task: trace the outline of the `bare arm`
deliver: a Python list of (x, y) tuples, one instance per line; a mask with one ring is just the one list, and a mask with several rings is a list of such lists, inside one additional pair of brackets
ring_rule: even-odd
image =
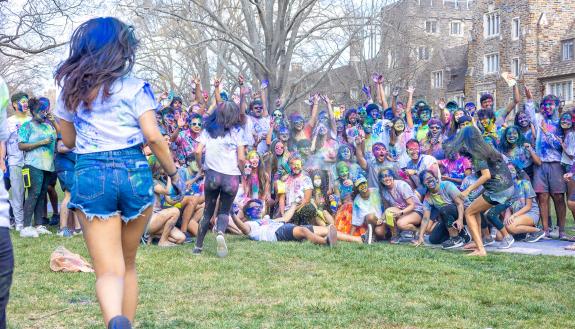
[(368, 164), (366, 160), (364, 155), (365, 141), (363, 140), (356, 148), (356, 158), (358, 163), (363, 170), (367, 170)]
[(317, 94), (315, 94), (313, 98), (314, 103), (312, 107), (311, 116), (308, 123), (309, 126), (314, 127), (317, 121), (317, 119), (319, 111), (319, 95)]
[(521, 96), (519, 90), (519, 88), (517, 84), (516, 83), (513, 87), (513, 98), (510, 102), (505, 109), (505, 113), (504, 116), (506, 119), (508, 115), (512, 112), (515, 107), (521, 100)]
[(168, 145), (161, 134), (158, 127), (154, 111), (147, 111), (139, 117), (139, 124), (143, 134), (148, 143), (149, 146), (161, 165), (165, 172), (172, 178), (178, 173), (175, 165), (173, 162)]
[(491, 176), (489, 169), (485, 169), (481, 170), (481, 175), (475, 183), (474, 183), (462, 192), (463, 197), (466, 197), (471, 193), (469, 192), (473, 191), (481, 186), (488, 180), (492, 177)]
[(60, 122), (62, 141), (67, 148), (72, 149), (75, 147), (76, 131), (74, 125), (70, 122), (63, 119), (61, 119)]
[(231, 216), (233, 221), (240, 230), (244, 235), (249, 235), (251, 231), (251, 227), (239, 219), (236, 214), (232, 213)]

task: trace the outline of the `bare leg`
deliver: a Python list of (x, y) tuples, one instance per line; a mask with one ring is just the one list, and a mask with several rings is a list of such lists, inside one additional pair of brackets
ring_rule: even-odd
[(319, 237), (321, 236), (315, 234), (305, 227), (297, 226), (299, 227), (295, 227), (293, 233), (295, 239), (300, 240), (307, 240), (315, 244), (320, 245), (324, 245), (327, 243), (327, 239), (324, 237)]
[(412, 231), (416, 231), (419, 229), (415, 226), (421, 224), (421, 216), (416, 212), (414, 211), (404, 216), (397, 219), (397, 225), (401, 230)]
[(513, 223), (510, 225), (506, 226), (508, 231), (513, 234), (530, 233), (538, 232), (539, 230), (536, 228), (534, 223), (532, 219), (527, 215), (522, 215), (514, 219)]
[(125, 270), (122, 308), (122, 312), (133, 324), (135, 316), (138, 300), (138, 287), (136, 267), (136, 262), (135, 264), (137, 250), (139, 246), (141, 237), (144, 232), (146, 226), (152, 212), (152, 207), (148, 207), (141, 215), (132, 221), (126, 224), (122, 224), (122, 247), (124, 258)]
[(540, 220), (542, 223), (543, 229), (544, 231), (548, 231), (549, 227), (548, 228), (549, 207), (549, 193), (537, 193), (539, 208), (540, 206)]
[(73, 212), (68, 209), (67, 206), (70, 200), (71, 196), (70, 192), (66, 191), (64, 193), (64, 197), (62, 200), (60, 211), (60, 229), (63, 229), (69, 225), (69, 215), (73, 215)]
[(556, 211), (557, 223), (559, 227), (559, 232), (564, 232), (565, 230), (566, 214), (566, 208), (565, 204), (564, 195), (563, 193), (555, 193), (551, 195), (551, 196), (553, 200), (555, 209)]
[(122, 250), (122, 222), (119, 215), (114, 216), (105, 220), (95, 218), (90, 221), (87, 220), (85, 215), (81, 211), (77, 211), (77, 215), (82, 225), (84, 238), (93, 263), (96, 276), (96, 293), (104, 319), (106, 326), (111, 318), (122, 314), (122, 303), (125, 285), (124, 283), (125, 271), (124, 257)]
[(467, 224), (471, 232), (470, 232), (474, 242), (478, 249), (469, 255), (486, 256), (486, 252), (483, 243), (481, 235), (480, 218), (480, 213), (485, 211), (491, 208), (492, 206), (484, 200), (482, 196), (480, 196), (472, 202), (472, 203), (465, 211), (465, 216)]

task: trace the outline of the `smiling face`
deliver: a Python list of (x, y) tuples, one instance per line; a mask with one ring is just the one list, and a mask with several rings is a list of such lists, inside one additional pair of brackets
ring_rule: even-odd
[(370, 113), (370, 116), (375, 120), (379, 119), (381, 118), (381, 114), (379, 110), (379, 109), (374, 108)]
[(339, 178), (343, 180), (347, 179), (349, 176), (349, 167), (344, 163), (338, 163), (337, 168), (336, 166), (337, 173)]
[(364, 195), (368, 193), (369, 192), (368, 187), (367, 181), (362, 183), (361, 182), (357, 188), (360, 193), (360, 194)]
[(340, 154), (340, 158), (343, 160), (347, 161), (351, 160), (351, 150), (347, 147), (342, 147), (339, 152)]
[(316, 175), (313, 176), (313, 184), (315, 188), (320, 188), (322, 184), (322, 181), (321, 176), (316, 174)]
[(246, 209), (246, 217), (250, 220), (258, 220), (262, 218), (262, 213), (263, 207), (261, 206), (263, 205), (258, 202), (251, 202)]
[(396, 132), (399, 133), (403, 132), (405, 129), (405, 124), (403, 120), (398, 120), (394, 123), (393, 127)]
[(526, 113), (522, 112), (521, 111), (518, 115), (518, 117), (517, 121), (519, 126), (523, 128), (525, 128), (529, 127), (530, 124), (528, 115)]
[(571, 129), (573, 125), (571, 113), (565, 113), (561, 115), (560, 122), (561, 128), (566, 129)]
[(419, 115), (421, 121), (425, 122), (429, 121), (431, 114), (432, 113), (428, 110), (424, 110), (420, 113), (420, 117)]
[(460, 110), (456, 110), (454, 113), (454, 116), (455, 122), (458, 122), (459, 118), (461, 118), (464, 114), (464, 112)]
[(506, 139), (509, 144), (513, 144), (512, 145), (517, 143), (519, 136), (518, 132), (514, 129), (509, 129), (506, 135)]
[(277, 110), (274, 110), (273, 115), (274, 119), (280, 118), (280, 122), (283, 118), (283, 113), (279, 110), (275, 109)]
[(13, 103), (13, 105), (14, 109), (20, 112), (24, 112), (28, 110), (28, 98), (26, 97), (22, 97), (21, 99), (16, 102)]
[(200, 133), (202, 129), (202, 122), (200, 118), (196, 118), (192, 119), (190, 124), (191, 128), (191, 130), (195, 133)]
[(275, 151), (276, 156), (280, 156), (283, 155), (284, 151), (284, 144), (280, 141), (281, 142), (277, 142), (274, 148), (274, 153)]
[(254, 151), (253, 151), (248, 154), (248, 160), (252, 168), (254, 169), (258, 168), (260, 160), (259, 155)]
[(383, 186), (389, 188), (393, 185), (394, 179), (393, 174), (390, 170), (384, 169), (386, 170), (382, 170), (379, 174), (379, 180)]
[(263, 105), (259, 102), (257, 102), (252, 105), (252, 115), (257, 118), (261, 117), (263, 112)]
[(426, 173), (423, 178), (423, 183), (429, 190), (436, 191), (438, 188), (438, 180), (430, 173)]
[(419, 159), (420, 151), (420, 147), (417, 143), (413, 142), (411, 143), (410, 143), (406, 146), (407, 150), (407, 152), (410, 158), (415, 161)]
[(541, 109), (544, 115), (548, 117), (552, 116), (555, 110), (556, 106), (555, 102), (553, 100), (549, 99), (546, 99), (541, 106)]
[(172, 105), (175, 110), (181, 110), (182, 106), (182, 102), (177, 100), (173, 102)]
[(492, 108), (493, 104), (493, 100), (492, 98), (488, 98), (481, 102), (481, 105), (483, 109)]
[(292, 174), (292, 175), (296, 176), (302, 173), (302, 160), (297, 158), (295, 159), (290, 160), (289, 164)]
[(350, 113), (348, 120), (349, 124), (355, 125), (357, 122), (358, 118), (358, 114), (355, 112), (351, 112), (353, 113)]
[(304, 119), (300, 117), (298, 117), (293, 120), (293, 123), (294, 127), (297, 131), (301, 131), (304, 127)]
[(431, 135), (435, 137), (439, 135), (440, 135), (441, 131), (441, 126), (437, 125), (438, 124), (433, 124), (429, 126), (429, 128)]

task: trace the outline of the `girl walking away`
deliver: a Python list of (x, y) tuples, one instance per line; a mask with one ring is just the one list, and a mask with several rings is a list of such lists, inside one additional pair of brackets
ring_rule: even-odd
[[(199, 168), (205, 169), (205, 205), (204, 216), (201, 222), (193, 254), (198, 254), (202, 252), (204, 239), (209, 227), (210, 221), (217, 207), (218, 211), (216, 222), (217, 256), (222, 257), (227, 256), (228, 252), (224, 237), (225, 232), (230, 219), (229, 214), (239, 186), (240, 178), (245, 161), (245, 147), (247, 143), (243, 126), (245, 120), (244, 105), (244, 92), (241, 93), (240, 108), (234, 102), (226, 101), (218, 104), (216, 109), (206, 120), (205, 128), (199, 138), (199, 142), (196, 152), (196, 160)], [(205, 149), (205, 162), (202, 166), (202, 156)]]
[(134, 65), (137, 42), (133, 29), (116, 18), (107, 17), (92, 19), (80, 25), (71, 37), (69, 57), (56, 69), (55, 78), (61, 89), (56, 114), (61, 120), (62, 142), (69, 148), (76, 147), (77, 159), (69, 208), (74, 210), (80, 221), (87, 247), (93, 261), (96, 277), (96, 293), (107, 328), (130, 328), (135, 316), (138, 299), (138, 288), (135, 259), (140, 240), (150, 217), (154, 200), (152, 174), (141, 147), (145, 140), (170, 178), (179, 198), (184, 190), (184, 185), (171, 158), (168, 147), (158, 128), (155, 115), (156, 101), (148, 83), (128, 76)]
[[(480, 214), (495, 206), (504, 204), (513, 196), (514, 188), (514, 183), (511, 173), (506, 164), (501, 154), (494, 149), (492, 145), (484, 141), (479, 130), (473, 126), (468, 126), (461, 129), (452, 140), (444, 144), (446, 154), (457, 152), (464, 148), (467, 153), (471, 155), (474, 167), (481, 174), (475, 183), (468, 187), (461, 193), (464, 198), (468, 197), (471, 192), (481, 186), (485, 188), (481, 196), (474, 200), (465, 211), (465, 218), (476, 246), (476, 250), (470, 255), (486, 256), (486, 252), (481, 237), (480, 225), (481, 221)], [(508, 241), (503, 241), (509, 244), (513, 243), (511, 235), (507, 235)]]

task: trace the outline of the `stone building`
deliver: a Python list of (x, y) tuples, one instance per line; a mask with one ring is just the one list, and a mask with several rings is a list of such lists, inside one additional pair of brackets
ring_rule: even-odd
[(526, 86), (530, 88), (536, 98), (540, 98), (543, 93), (558, 95), (567, 106), (573, 104), (573, 82), (575, 78), (574, 44), (575, 36), (575, 0), (489, 0), (487, 1), (476, 1), (473, 17), (473, 28), (468, 49), (468, 68), (465, 80), (465, 95), (468, 100), (477, 102), (482, 93), (489, 92), (495, 96), (495, 106), (501, 107), (508, 103), (512, 95), (511, 90), (500, 77), (501, 73), (507, 71), (523, 79)]
[[(467, 70), (467, 45), (472, 27), (472, 20), (475, 1), (459, 0), (400, 0), (382, 8), (381, 30), (377, 33), (366, 34), (350, 47), (349, 64), (334, 68), (323, 77), (317, 86), (318, 91), (329, 93), (335, 98), (336, 103), (348, 106), (355, 106), (366, 99), (361, 91), (363, 84), (372, 84), (370, 76), (374, 71), (384, 75), (386, 82), (386, 92), (388, 96), (395, 86), (404, 89), (410, 85), (415, 86), (415, 99), (424, 99), (431, 103), (440, 98), (452, 99), (462, 102), (464, 98), (464, 83)], [(316, 74), (307, 84), (313, 83), (322, 74)], [(405, 100), (405, 91), (400, 97)], [(375, 43), (377, 51), (372, 51)], [(295, 108), (300, 108), (301, 104), (296, 104)]]

